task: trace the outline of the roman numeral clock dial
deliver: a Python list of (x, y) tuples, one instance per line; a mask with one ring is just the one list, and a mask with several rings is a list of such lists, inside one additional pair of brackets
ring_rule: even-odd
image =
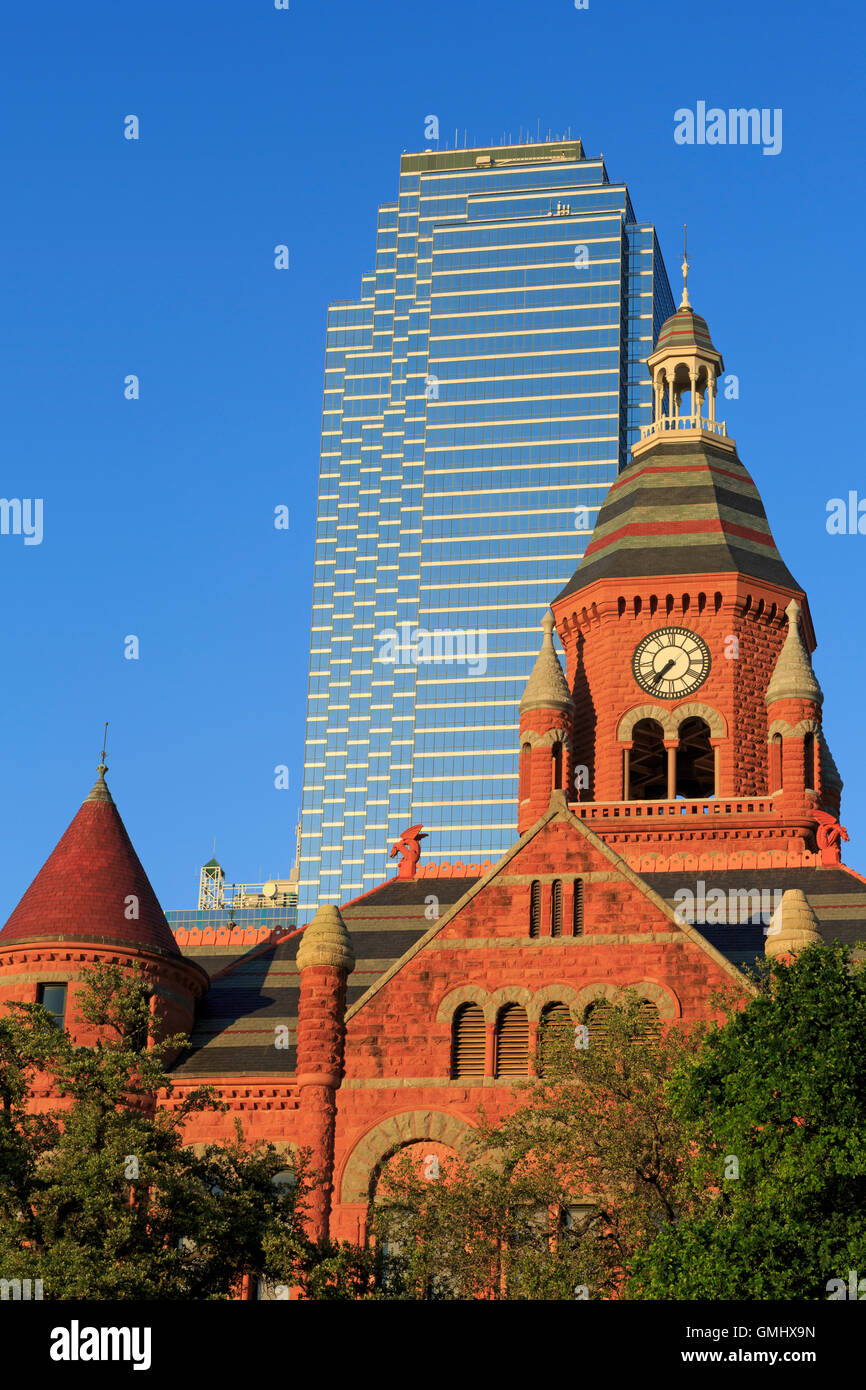
[(661, 699), (679, 699), (692, 693), (702, 685), (708, 676), (711, 662), (708, 647), (698, 635), (682, 627), (666, 627), (650, 634), (641, 641), (635, 650), (632, 663), (634, 679), (645, 693)]

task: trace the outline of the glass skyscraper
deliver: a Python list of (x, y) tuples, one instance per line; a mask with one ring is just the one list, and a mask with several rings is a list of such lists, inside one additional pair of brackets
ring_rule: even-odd
[(343, 903), (393, 873), (388, 851), (406, 827), (423, 823), (427, 858), (468, 863), (496, 857), (516, 839), (517, 705), (540, 644), (539, 622), (551, 598), (573, 573), (606, 492), (651, 413), (650, 380), (644, 365), (662, 323), (675, 309), (653, 226), (637, 222), (625, 184), (610, 182), (602, 159), (586, 159), (579, 140), (402, 155), (397, 201), (379, 208), (375, 272), (362, 277), (360, 298), (329, 309), (299, 872), (299, 920), (304, 923), (317, 903)]

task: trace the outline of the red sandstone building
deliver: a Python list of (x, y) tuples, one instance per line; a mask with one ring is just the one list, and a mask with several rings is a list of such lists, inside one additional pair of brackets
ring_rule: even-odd
[[(815, 643), (807, 598), (776, 549), (757, 489), (715, 413), (721, 358), (685, 293), (679, 310), (664, 326), (650, 361), (656, 416), (604, 502), (584, 559), (544, 620), (542, 648), (520, 704), (519, 841), (493, 866), (418, 864), (417, 839), (407, 832), (399, 876), (341, 908), (321, 907), (307, 929), (280, 940), (171, 932), (104, 782), (105, 771), (0, 934), (0, 1000), (43, 998), (78, 1039), (86, 1040), (74, 1006), (82, 969), (96, 959), (146, 965), (170, 1029), (189, 1029), (192, 1045), (174, 1066), (175, 1105), (187, 1089), (208, 1081), (228, 1104), (229, 1114), (197, 1116), (188, 1134), (191, 1144), (228, 1138), (238, 1114), (249, 1140), (269, 1139), (289, 1151), (306, 1144), (327, 1175), (312, 1215), (317, 1233), (362, 1238), (381, 1166), (407, 1145), (440, 1155), (462, 1150), (482, 1102), (491, 1115), (512, 1103), (512, 1081), (532, 1070), (540, 1029), (578, 1023), (630, 986), (662, 1021), (705, 1017), (713, 989), (744, 978), (740, 967), (764, 952), (789, 953), (816, 939), (853, 941), (865, 935), (866, 881), (840, 861), (840, 779), (822, 731), (822, 694), (810, 662)], [(552, 642), (554, 624), (567, 658), (564, 672)]]

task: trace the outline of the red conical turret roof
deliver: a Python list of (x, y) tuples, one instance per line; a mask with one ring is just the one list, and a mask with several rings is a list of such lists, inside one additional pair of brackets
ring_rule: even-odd
[(140, 862), (104, 780), (105, 766), (100, 764), (98, 780), (58, 844), (0, 931), (0, 946), (43, 941), (66, 941), (112, 944), (177, 956), (181, 954), (151, 885)]

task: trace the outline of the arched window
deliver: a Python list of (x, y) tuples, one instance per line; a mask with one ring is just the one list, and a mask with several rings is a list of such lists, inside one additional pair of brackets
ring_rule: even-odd
[(547, 1004), (542, 1011), (538, 1034), (538, 1074), (544, 1075), (552, 1060), (563, 1053), (562, 1039), (567, 1037), (570, 1048), (573, 1031), (570, 1009), (566, 1004), (558, 1001)]
[(780, 733), (775, 733), (771, 738), (769, 752), (769, 789), (771, 793), (781, 790), (783, 785), (783, 748), (782, 737)]
[(524, 743), (521, 747), (519, 773), (519, 800), (522, 801), (530, 797), (530, 771), (531, 747), (530, 743)]
[(815, 738), (813, 732), (807, 732), (804, 738), (803, 752), (804, 756), (804, 785), (806, 789), (814, 790), (816, 785), (815, 752)]
[(555, 937), (562, 937), (563, 931), (563, 886), (558, 877), (550, 885), (550, 936)]
[(556, 741), (552, 746), (553, 784), (553, 789), (562, 789), (563, 783), (563, 746), (560, 741)]
[(662, 726), (654, 719), (642, 719), (635, 724), (632, 733), (633, 746), (629, 758), (629, 782), (626, 799), (645, 800), (661, 800), (667, 798), (667, 760)]
[(541, 883), (536, 881), (531, 884), (530, 895), (530, 913), (529, 934), (532, 939), (540, 936), (541, 913)]
[(518, 1004), (506, 1004), (499, 1010), (496, 1026), (496, 1047), (495, 1076), (500, 1077), (514, 1077), (528, 1075), (529, 1047), (528, 1018), (525, 1009)]
[(683, 721), (679, 728), (679, 743), (676, 762), (676, 794), (685, 798), (706, 799), (715, 795), (715, 754), (710, 742), (710, 728), (703, 719), (694, 717)]
[(584, 885), (581, 879), (574, 880), (572, 935), (577, 936), (583, 935), (584, 909)]
[(474, 1003), (464, 1003), (455, 1012), (452, 1025), (452, 1052), (451, 1075), (453, 1079), (484, 1076), (485, 1048), (485, 1024), (483, 1012), (480, 1006)]

